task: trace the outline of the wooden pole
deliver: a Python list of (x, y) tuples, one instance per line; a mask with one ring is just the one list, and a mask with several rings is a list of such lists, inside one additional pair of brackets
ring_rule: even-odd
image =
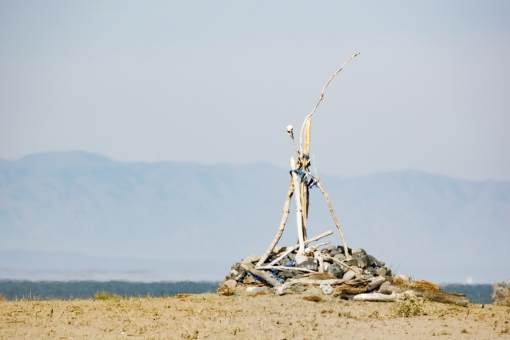
[(340, 234), (342, 241), (344, 249), (344, 254), (348, 260), (349, 259), (352, 258), (351, 257), (348, 251), (348, 249), (343, 233), (342, 229), (337, 219), (332, 206), (330, 202), (328, 194), (326, 193), (322, 187), (320, 180), (318, 177), (317, 181), (317, 185), (320, 190), (324, 196), (327, 202), (327, 204), (335, 224)]
[[(300, 188), (301, 188), (299, 176), (295, 172), (291, 172), (294, 184), (294, 196), (296, 204), (297, 225), (298, 233), (298, 238), (299, 246), (298, 255), (304, 255), (304, 244), (303, 225), (302, 212), (301, 199)], [(296, 163), (293, 156), (290, 159), (290, 166), (291, 170), (296, 170)]]
[(275, 237), (269, 247), (257, 263), (256, 266), (257, 267), (263, 264), (269, 256), (280, 239), (283, 233), (290, 211), (290, 203), (292, 196), (294, 192), (294, 185), (293, 178), (291, 178), (289, 188), (284, 206), (283, 210), (283, 214), (278, 231)]

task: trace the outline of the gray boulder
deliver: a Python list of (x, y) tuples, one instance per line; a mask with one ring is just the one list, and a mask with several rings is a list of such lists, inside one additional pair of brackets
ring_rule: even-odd
[(318, 265), (315, 260), (307, 260), (297, 265), (297, 267), (308, 269), (313, 271), (317, 271), (318, 269)]
[(344, 274), (344, 270), (343, 270), (342, 266), (337, 263), (333, 263), (332, 265), (328, 266), (327, 273), (334, 276), (338, 278), (342, 278)]

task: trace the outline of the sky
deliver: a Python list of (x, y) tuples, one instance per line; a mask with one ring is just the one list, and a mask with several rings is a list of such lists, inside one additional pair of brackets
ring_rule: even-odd
[(510, 180), (510, 1), (362, 1), (309, 1), (272, 1), (0, 1), (0, 159), (16, 159), (38, 152), (80, 150), (102, 154), (113, 159), (130, 162), (180, 161), (210, 164), (264, 162), (286, 167), (294, 150), (285, 129), (290, 123), (299, 131), (305, 116), (311, 112), (326, 81), (354, 53), (360, 52), (331, 83), (313, 119), (312, 150), (320, 174), (355, 176), (384, 172), (414, 169), (471, 180)]

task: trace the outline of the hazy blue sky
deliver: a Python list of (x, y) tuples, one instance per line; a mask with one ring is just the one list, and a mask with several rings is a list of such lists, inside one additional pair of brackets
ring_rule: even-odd
[(81, 150), (99, 153), (122, 161), (189, 161), (205, 163), (266, 161), (286, 168), (293, 149), (284, 128), (289, 124), (300, 127), (303, 119), (312, 109), (326, 80), (352, 53), (361, 52), (332, 83), (313, 121), (312, 152), (316, 155), (319, 172), (349, 176), (413, 168), (468, 179), (489, 179), (510, 180), (510, 1), (406, 1), (392, 2), (370, 1), (294, 1), (106, 1), (0, 1), (0, 158), (14, 159), (40, 151)]

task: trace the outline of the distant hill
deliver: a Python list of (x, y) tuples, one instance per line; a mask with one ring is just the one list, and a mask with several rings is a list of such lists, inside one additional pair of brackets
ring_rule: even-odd
[[(0, 278), (77, 278), (83, 272), (93, 278), (143, 279), (221, 279), (228, 271), (232, 263), (251, 253), (261, 254), (269, 244), (277, 230), (289, 181), (288, 170), (261, 163), (238, 165), (221, 164), (212, 166), (189, 163), (164, 162), (152, 163), (122, 163), (94, 154), (79, 152), (34, 154), (15, 161), (0, 161)], [(322, 176), (322, 180), (345, 232), (348, 244), (352, 248), (361, 247), (401, 272), (439, 282), (464, 282), (468, 276), (475, 282), (492, 282), (510, 278), (510, 266), (505, 255), (510, 244), (510, 183), (493, 181), (471, 182), (412, 170), (352, 178)], [(333, 244), (341, 244), (324, 200), (319, 191), (314, 188), (311, 193), (310, 237), (332, 228), (336, 233), (330, 237)], [(281, 245), (296, 244), (295, 213), (292, 205), (292, 213)]]

